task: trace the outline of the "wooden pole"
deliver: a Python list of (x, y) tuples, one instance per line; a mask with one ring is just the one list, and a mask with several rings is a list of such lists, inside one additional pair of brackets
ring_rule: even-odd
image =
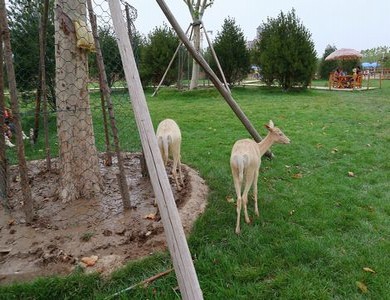
[(4, 44), (4, 53), (6, 65), (8, 81), (14, 125), (15, 125), (16, 139), (19, 167), (20, 180), (23, 197), (23, 208), (26, 218), (26, 223), (29, 224), (33, 221), (34, 215), (33, 201), (28, 178), (28, 171), (25, 156), (24, 144), (22, 136), (22, 129), (19, 110), (19, 106), (17, 96), (17, 91), (14, 67), (13, 64), (11, 43), (10, 38), (10, 34), (8, 26), (7, 15), (4, 0), (0, 0), (0, 19), (2, 23), (3, 38)]
[[(51, 170), (51, 156), (49, 140), (48, 115), (47, 99), (46, 80), (46, 66), (45, 62), (46, 52), (46, 38), (47, 28), (48, 14), (49, 0), (45, 0), (43, 4), (43, 12), (41, 12), (41, 19), (39, 39), (40, 43), (40, 74), (41, 76), (40, 81), (41, 87), (40, 85), (41, 95), (43, 98), (43, 114), (45, 142), (46, 162), (47, 170)], [(34, 130), (34, 135), (33, 139), (35, 144), (38, 135), (39, 122), (37, 121), (37, 114), (36, 116), (36, 126)], [(39, 109), (35, 111), (39, 113)], [(39, 121), (39, 114), (38, 115), (38, 119)]]
[[(166, 4), (164, 0), (156, 0), (163, 12), (181, 40), (193, 57), (204, 70), (217, 89), (231, 108), (236, 115), (257, 143), (263, 140), (244, 113), (233, 98), (229, 91), (224, 86), (210, 67), (206, 61), (196, 50), (192, 44), (186, 36), (173, 15)], [(265, 155), (270, 158), (274, 157), (271, 152), (267, 151)]]
[(5, 118), (4, 114), (5, 110), (4, 84), (3, 65), (4, 58), (3, 53), (3, 39), (2, 22), (0, 22), (0, 202), (4, 208), (8, 211), (10, 208), (8, 198), (7, 196), (8, 186), (7, 161), (6, 156), (6, 148), (4, 134), (5, 134), (4, 130)]
[(183, 228), (174, 199), (172, 191), (157, 143), (156, 137), (137, 68), (129, 38), (126, 31), (126, 27), (123, 19), (119, 0), (108, 0), (114, 26), (117, 37), (118, 44), (125, 72), (126, 79), (137, 124), (153, 188), (157, 201), (167, 239), (168, 246), (172, 259), (182, 297), (184, 299), (203, 299), (202, 294), (186, 239)]
[(206, 39), (210, 48), (212, 55), (217, 64), (217, 66), (220, 72), (224, 83), (227, 90), (231, 93), (229, 86), (227, 82), (223, 71), (218, 58), (215, 51), (211, 41), (210, 40), (204, 25), (202, 21), (202, 25), (204, 33), (206, 37)]
[(124, 164), (120, 147), (118, 135), (118, 131), (116, 125), (113, 107), (110, 92), (107, 81), (107, 77), (104, 64), (100, 43), (98, 36), (96, 18), (95, 14), (93, 13), (92, 0), (87, 0), (88, 11), (92, 29), (95, 44), (96, 52), (97, 63), (99, 72), (100, 82), (101, 86), (100, 87), (103, 92), (104, 97), (108, 105), (108, 109), (109, 113), (115, 148), (118, 161), (119, 174), (117, 175), (118, 183), (120, 190), (124, 209), (130, 209), (132, 205), (131, 204), (128, 185), (126, 179), (125, 173)]

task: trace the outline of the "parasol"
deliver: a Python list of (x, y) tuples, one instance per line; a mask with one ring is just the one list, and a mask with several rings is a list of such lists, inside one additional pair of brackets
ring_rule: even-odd
[(356, 50), (352, 49), (344, 48), (342, 48), (335, 51), (328, 55), (325, 59), (326, 61), (331, 60), (351, 60), (358, 59), (362, 58), (362, 54)]

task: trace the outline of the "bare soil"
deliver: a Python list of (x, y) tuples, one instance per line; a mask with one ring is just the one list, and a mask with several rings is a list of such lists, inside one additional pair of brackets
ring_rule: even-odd
[[(27, 226), (21, 208), (22, 196), (17, 166), (12, 166), (9, 170), (10, 178), (9, 199), (12, 210), (8, 211), (0, 206), (0, 284), (30, 280), (40, 276), (63, 275), (69, 274), (77, 266), (82, 266), (88, 272), (99, 272), (105, 275), (122, 266), (128, 261), (138, 259), (166, 249), (166, 241), (161, 220), (154, 218), (158, 208), (154, 206), (155, 197), (149, 179), (141, 176), (140, 155), (127, 153), (125, 157), (125, 169), (132, 203), (136, 205), (136, 209), (124, 212), (116, 176), (118, 170), (115, 158), (112, 166), (105, 167), (101, 158), (101, 172), (105, 189), (100, 199), (79, 199), (70, 203), (64, 203), (59, 200), (58, 191), (59, 174), (56, 159), (52, 161), (52, 170), (47, 172), (45, 161), (33, 161), (28, 163), (29, 177), (37, 218), (33, 225)], [(185, 232), (188, 234), (194, 221), (205, 209), (208, 189), (205, 183), (194, 170), (183, 164), (184, 188), (178, 193), (174, 184), (173, 178), (169, 177), (176, 202)], [(86, 257), (98, 258), (94, 266), (88, 266), (81, 261)], [(166, 169), (170, 175), (170, 165)]]

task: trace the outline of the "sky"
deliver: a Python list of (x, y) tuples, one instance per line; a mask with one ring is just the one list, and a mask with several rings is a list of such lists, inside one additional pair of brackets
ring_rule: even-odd
[[(236, 23), (240, 27), (248, 41), (253, 40), (256, 36), (256, 27), (267, 21), (267, 17), (276, 18), (282, 10), (286, 14), (294, 8), (298, 17), (311, 34), (318, 57), (322, 57), (327, 45), (331, 45), (337, 48), (352, 48), (359, 51), (374, 48), (380, 46), (390, 46), (390, 0), (328, 0), (322, 1), (304, 0), (215, 0), (213, 6), (206, 9), (203, 19), (204, 25), (207, 31), (213, 31), (213, 34), (209, 34), (210, 38), (214, 39), (217, 33), (221, 31), (224, 20), (228, 17), (234, 18)], [(137, 9), (138, 15), (135, 25), (138, 31), (143, 34), (148, 34), (156, 27), (162, 26), (164, 22), (169, 24), (158, 4), (155, 0), (126, 0)], [(191, 21), (191, 17), (187, 7), (183, 0), (164, 0), (185, 32)]]

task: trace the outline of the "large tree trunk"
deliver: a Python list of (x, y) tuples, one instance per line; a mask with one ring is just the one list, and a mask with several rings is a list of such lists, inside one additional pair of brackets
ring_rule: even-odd
[[(198, 87), (199, 75), (199, 69), (200, 69), (199, 65), (194, 58), (193, 60), (192, 75), (190, 85), (190, 90), (196, 89)], [(201, 36), (200, 29), (200, 25), (194, 25), (193, 28), (193, 39), (194, 47), (199, 54), (200, 52), (200, 34)]]
[(99, 194), (101, 190), (101, 178), (99, 170), (99, 163), (95, 143), (88, 91), (88, 73), (87, 50), (77, 48), (74, 21), (79, 20), (86, 21), (86, 5), (85, 0), (56, 0), (55, 34), (56, 56), (56, 100), (58, 113), (57, 118), (57, 128), (58, 132), (61, 180), (60, 185), (60, 196), (63, 201), (71, 201), (77, 198), (83, 197), (88, 199)]

